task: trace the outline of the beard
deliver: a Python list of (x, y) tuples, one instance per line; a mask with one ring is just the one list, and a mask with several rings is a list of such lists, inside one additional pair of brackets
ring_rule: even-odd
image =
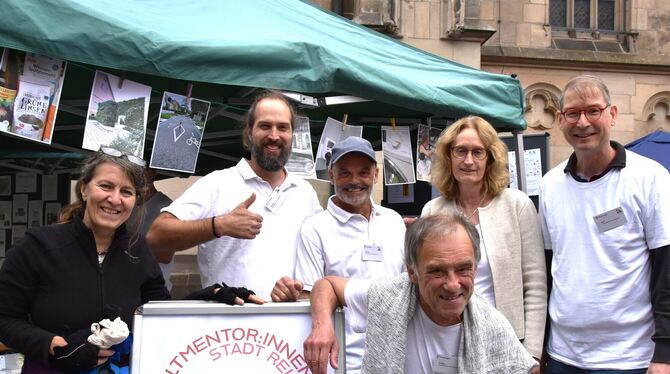
[(251, 154), (253, 159), (257, 162), (259, 166), (265, 170), (270, 171), (278, 171), (282, 169), (285, 165), (290, 157), (291, 149), (285, 146), (278, 142), (277, 143), (280, 147), (280, 152), (278, 156), (274, 156), (266, 155), (263, 151), (263, 145), (273, 143), (268, 141), (261, 144), (252, 143), (251, 150)]
[[(354, 184), (341, 185), (343, 186), (334, 185), (335, 193), (338, 198), (345, 203), (352, 206), (359, 206), (369, 201), (372, 193), (372, 188), (367, 186)], [(363, 194), (357, 194), (357, 196), (351, 196), (347, 189), (354, 188), (363, 189), (367, 188)]]

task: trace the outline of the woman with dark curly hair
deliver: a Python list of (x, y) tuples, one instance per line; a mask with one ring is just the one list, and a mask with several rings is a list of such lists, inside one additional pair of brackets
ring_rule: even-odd
[(508, 188), (507, 149), (492, 126), (481, 117), (469, 116), (459, 120), (446, 129), (437, 142), (431, 182), (443, 195), (428, 202), (423, 208), (422, 216), (433, 215), (455, 210), (460, 211), (480, 231), (482, 256), (477, 268), (474, 291), (495, 307), (509, 320), (517, 335), (531, 355), (539, 359), (542, 353), (547, 301), (546, 270), (542, 236), (536, 211), (532, 202), (523, 192)]

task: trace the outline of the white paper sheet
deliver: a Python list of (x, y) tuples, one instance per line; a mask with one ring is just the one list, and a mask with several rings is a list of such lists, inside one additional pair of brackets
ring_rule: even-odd
[[(530, 196), (535, 196), (539, 194), (539, 186), (542, 176), (542, 163), (540, 149), (538, 148), (525, 150), (524, 156), (526, 171), (527, 195)], [(518, 184), (516, 162), (516, 152), (511, 150), (508, 154), (508, 164), (510, 179), (510, 188), (519, 189)]]

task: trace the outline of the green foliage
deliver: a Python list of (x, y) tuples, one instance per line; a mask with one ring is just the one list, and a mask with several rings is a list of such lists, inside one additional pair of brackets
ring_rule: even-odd
[(98, 104), (98, 110), (96, 116), (96, 120), (100, 123), (106, 126), (114, 126), (117, 120), (118, 116), (118, 104), (113, 101), (109, 100)]
[(124, 128), (128, 133), (116, 138), (110, 143), (110, 147), (120, 150), (124, 153), (137, 155), (141, 157), (144, 156), (140, 152), (143, 145), (144, 135), (144, 111), (145, 99), (141, 97), (124, 101), (118, 103), (118, 116), (126, 116), (123, 122)]
[(109, 147), (116, 149), (126, 154), (133, 154), (134, 146), (128, 139), (127, 137), (116, 137), (109, 145)]
[(129, 127), (125, 129), (130, 132), (124, 136), (115, 138), (110, 144), (110, 147), (114, 148), (123, 152), (123, 153), (130, 154), (138, 155), (140, 157), (144, 156), (140, 152), (143, 144), (143, 140), (144, 134), (143, 129)]
[(143, 131), (144, 123), (143, 124), (144, 116), (144, 107), (145, 99), (141, 97), (133, 99), (124, 101), (118, 103), (119, 107), (119, 115), (125, 115), (125, 125), (127, 130), (131, 132), (131, 128), (138, 128)]

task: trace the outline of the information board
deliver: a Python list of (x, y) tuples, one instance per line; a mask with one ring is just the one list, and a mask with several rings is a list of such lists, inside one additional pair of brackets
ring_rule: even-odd
[[(208, 373), (309, 373), (303, 354), (303, 343), (311, 331), (311, 318), (309, 302), (254, 304), (247, 304), (243, 306), (233, 306), (217, 303), (198, 301), (166, 301), (162, 302), (151, 302), (138, 309), (135, 315), (133, 331), (132, 373), (163, 373), (167, 374)], [(334, 314), (334, 323), (340, 347), (338, 370), (329, 369), (329, 373), (345, 373), (344, 312), (339, 308)]]

